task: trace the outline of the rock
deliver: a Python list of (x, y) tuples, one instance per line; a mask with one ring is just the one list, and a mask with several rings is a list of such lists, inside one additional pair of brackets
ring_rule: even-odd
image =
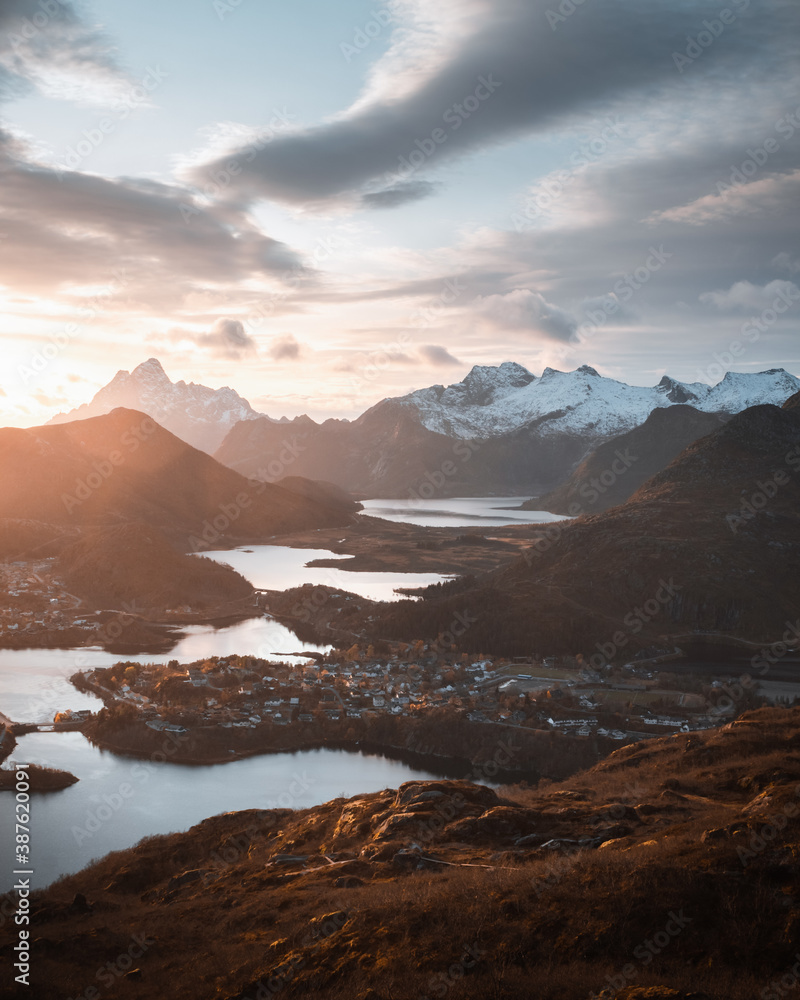
[(377, 840), (386, 839), (392, 839), (409, 835), (413, 833), (418, 835), (424, 834), (429, 825), (431, 829), (440, 828), (444, 825), (444, 821), (438, 816), (438, 824), (433, 822), (437, 817), (429, 817), (429, 824), (426, 823), (426, 817), (414, 812), (405, 812), (392, 815), (375, 830), (373, 838)]
[(80, 893), (76, 893), (69, 908), (72, 913), (92, 913), (92, 907), (88, 902), (84, 894)]
[(726, 840), (728, 833), (727, 829), (721, 828), (716, 828), (705, 830), (701, 836), (701, 842), (704, 843)]
[(395, 800), (396, 807), (407, 807), (413, 803), (423, 802), (432, 805), (448, 797), (486, 809), (499, 804), (500, 800), (494, 791), (482, 785), (476, 785), (466, 781), (411, 781), (400, 784)]
[(598, 850), (613, 849), (624, 849), (633, 845), (629, 837), (625, 836), (626, 837), (612, 838), (603, 842), (598, 846)]
[(366, 884), (362, 879), (356, 876), (346, 875), (335, 879), (333, 883), (334, 888), (349, 889), (361, 887)]
[(194, 882), (200, 880), (206, 872), (197, 868), (196, 870), (189, 870), (177, 876), (172, 877), (167, 884), (166, 889), (167, 893), (183, 886)]
[(602, 844), (609, 840), (629, 837), (633, 832), (631, 827), (625, 824), (614, 824), (598, 832), (597, 836)]
[(340, 930), (347, 922), (349, 918), (348, 914), (344, 911), (334, 911), (311, 920), (309, 924), (312, 938), (328, 938)]
[(518, 847), (540, 846), (546, 838), (542, 834), (532, 833), (517, 839), (513, 844)]

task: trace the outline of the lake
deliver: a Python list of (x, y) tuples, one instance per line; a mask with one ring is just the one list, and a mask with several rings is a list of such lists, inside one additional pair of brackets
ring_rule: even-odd
[(328, 549), (303, 549), (284, 546), (257, 545), (230, 550), (209, 551), (202, 554), (219, 562), (230, 565), (258, 589), (283, 590), (307, 584), (320, 585), (336, 588), (376, 601), (395, 601), (405, 596), (394, 592), (397, 587), (417, 588), (440, 582), (449, 578), (439, 573), (369, 572), (355, 572), (333, 567), (307, 567), (307, 563), (315, 559), (342, 558)]
[(543, 511), (520, 510), (519, 506), (528, 498), (518, 496), (514, 497), (487, 497), (430, 499), (378, 499), (362, 501), (364, 514), (389, 520), (425, 526), (446, 527), (497, 527), (528, 523), (544, 523), (567, 520), (565, 516)]
[[(34, 733), (20, 737), (11, 761), (45, 764), (72, 772), (82, 780), (65, 790), (31, 796), (31, 851), (34, 887), (44, 887), (63, 874), (75, 873), (94, 859), (131, 846), (146, 836), (186, 830), (203, 819), (228, 811), (276, 808), (308, 808), (342, 795), (348, 797), (392, 787), (413, 779), (434, 779), (441, 776), (412, 768), (404, 763), (377, 756), (339, 750), (320, 750), (261, 755), (218, 765), (191, 766), (126, 758), (95, 748), (80, 733)], [(6, 892), (14, 882), (12, 793), (0, 793), (0, 892)]]
[(308, 657), (287, 655), (304, 651), (325, 652), (331, 648), (301, 642), (291, 631), (272, 619), (262, 617), (247, 620), (224, 629), (215, 629), (209, 626), (187, 626), (185, 636), (169, 653), (149, 653), (127, 654), (110, 653), (98, 648), (0, 650), (0, 711), (16, 722), (51, 722), (57, 710), (87, 708), (95, 711), (103, 706), (98, 698), (77, 691), (67, 680), (74, 672), (112, 665), (120, 660), (130, 660), (143, 663), (168, 661), (173, 658), (185, 663), (215, 655), (224, 656), (236, 653), (292, 662), (303, 662)]

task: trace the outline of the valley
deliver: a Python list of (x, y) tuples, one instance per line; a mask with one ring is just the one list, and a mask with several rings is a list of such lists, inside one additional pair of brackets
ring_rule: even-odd
[[(668, 740), (711, 741), (758, 708), (768, 720), (800, 694), (800, 627), (793, 552), (798, 548), (796, 459), (800, 440), (796, 394), (782, 405), (757, 405), (733, 414), (707, 413), (679, 404), (657, 410), (642, 424), (587, 451), (554, 493), (450, 497), (450, 465), (426, 471), (405, 496), (377, 498), (293, 473), (275, 484), (244, 477), (165, 431), (144, 414), (122, 409), (56, 428), (62, 453), (47, 428), (32, 441), (7, 436), (11, 466), (34, 470), (35, 495), (16, 484), (0, 492), (6, 604), (0, 611), (0, 697), (5, 765), (28, 758), (34, 797), (53, 830), (71, 829), (73, 844), (50, 834), (38, 841), (45, 860), (33, 884), (43, 900), (69, 883), (100, 850), (142, 854), (141, 836), (168, 833), (253, 800), (233, 775), (271, 774), (272, 798), (256, 792), (264, 817), (327, 816), (332, 767), (344, 767), (359, 784), (349, 794), (380, 797), (387, 768), (412, 783), (460, 803), (442, 824), (447, 837), (409, 838), (409, 822), (380, 799), (380, 822), (367, 811), (358, 824), (359, 836), (384, 823), (387, 831), (351, 856), (326, 843), (304, 851), (308, 833), (288, 839), (278, 856), (280, 879), (292, 884), (318, 869), (315, 849), (333, 869), (390, 861), (394, 892), (400, 873), (466, 867), (510, 873), (559, 851), (637, 851), (634, 810), (661, 851), (668, 849), (649, 803), (617, 796), (610, 825), (594, 828), (571, 786), (552, 823), (532, 823), (531, 796), (546, 796), (550, 782), (579, 781), (628, 753), (645, 761)], [(695, 803), (714, 799), (694, 786), (659, 807), (677, 823)], [(128, 458), (112, 461), (108, 448), (149, 419), (153, 427)], [(178, 789), (203, 787), (203, 780), (219, 784), (206, 806), (188, 800)], [(356, 879), (371, 886), (376, 874), (360, 867)], [(768, 511), (759, 515), (757, 491), (768, 492)], [(85, 500), (77, 496), (93, 470), (97, 474)], [(406, 812), (424, 817), (423, 798)], [(31, 672), (24, 683), (14, 663)]]

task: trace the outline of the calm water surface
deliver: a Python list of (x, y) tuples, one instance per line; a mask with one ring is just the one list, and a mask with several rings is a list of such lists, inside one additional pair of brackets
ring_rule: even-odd
[(231, 566), (258, 589), (284, 590), (307, 583), (337, 588), (377, 601), (393, 601), (404, 597), (394, 591), (399, 587), (415, 588), (440, 582), (448, 577), (435, 573), (371, 572), (354, 572), (332, 567), (307, 567), (307, 563), (313, 560), (333, 557), (339, 559), (336, 553), (325, 549), (301, 549), (282, 546), (261, 545), (231, 550), (203, 552), (203, 555)]
[[(80, 733), (33, 733), (20, 738), (11, 760), (59, 767), (75, 774), (81, 780), (65, 790), (32, 796), (31, 815), (33, 886), (42, 888), (63, 874), (72, 873), (109, 852), (130, 847), (146, 836), (186, 830), (205, 818), (224, 812), (256, 808), (308, 808), (342, 795), (347, 797), (397, 786), (406, 780), (435, 778), (439, 776), (383, 757), (336, 750), (322, 750), (263, 755), (216, 765), (190, 766), (125, 758), (93, 747)], [(0, 793), (0, 892), (8, 891), (13, 882), (13, 814), (11, 793)]]
[(388, 520), (427, 526), (450, 527), (497, 527), (523, 523), (545, 523), (569, 519), (563, 516), (545, 511), (531, 511), (505, 508), (517, 508), (528, 498), (518, 497), (490, 497), (435, 499), (430, 500), (414, 499), (379, 499), (362, 501), (364, 509), (363, 513)]

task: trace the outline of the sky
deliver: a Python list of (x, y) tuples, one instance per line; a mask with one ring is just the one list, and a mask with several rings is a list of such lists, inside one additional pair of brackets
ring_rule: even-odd
[(494, 0), (296, 0), (291, 5), (251, 0), (1, 0), (0, 10), (0, 423), (28, 427), (89, 400), (117, 372), (157, 356), (171, 378), (236, 389), (270, 416), (353, 417), (382, 398), (462, 379), (473, 365), (515, 360), (539, 375), (546, 365), (568, 371), (584, 364), (631, 384), (654, 385), (663, 375), (715, 384), (727, 370), (747, 372), (782, 367), (800, 375), (800, 5), (790, 0)]

